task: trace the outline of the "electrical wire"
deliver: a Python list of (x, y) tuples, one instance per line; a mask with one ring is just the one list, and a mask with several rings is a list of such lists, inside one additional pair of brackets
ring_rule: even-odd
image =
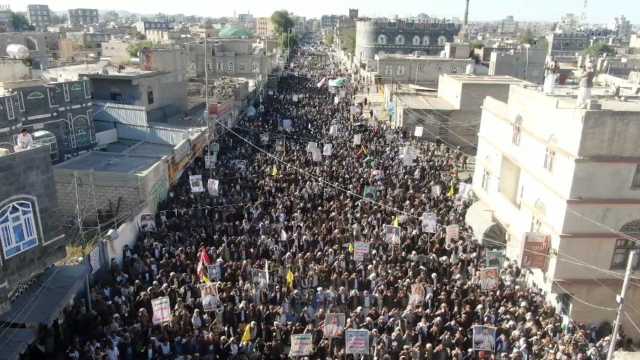
[(557, 282), (553, 283), (564, 291), (567, 295), (568, 294), (574, 299), (583, 304), (599, 310), (610, 311), (617, 311), (617, 308), (611, 308), (593, 304), (572, 294), (568, 290), (563, 287)]

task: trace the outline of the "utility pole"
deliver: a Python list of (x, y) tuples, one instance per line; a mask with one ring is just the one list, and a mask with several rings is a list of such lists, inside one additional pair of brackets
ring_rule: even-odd
[(628, 288), (631, 275), (633, 268), (634, 258), (636, 254), (636, 250), (630, 252), (627, 265), (624, 279), (622, 287), (621, 294), (616, 297), (618, 304), (618, 309), (616, 319), (613, 325), (613, 329), (610, 341), (609, 348), (607, 356), (607, 360), (613, 360), (613, 359), (618, 332), (621, 319), (624, 308), (624, 299)]

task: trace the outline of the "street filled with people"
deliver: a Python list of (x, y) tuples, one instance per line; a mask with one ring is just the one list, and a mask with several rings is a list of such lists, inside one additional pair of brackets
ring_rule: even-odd
[(136, 244), (111, 261), (109, 273), (93, 286), (91, 311), (80, 300), (66, 310), (52, 346), (67, 359), (281, 359), (291, 357), (314, 359), (602, 359), (608, 347), (608, 329), (574, 323), (547, 302), (541, 290), (527, 286), (527, 272), (508, 260), (488, 265), (486, 252), (465, 223), (465, 214), (472, 201), (467, 156), (444, 144), (423, 141), (414, 134), (391, 128), (374, 114), (368, 99), (356, 102), (355, 93), (375, 86), (328, 57), (316, 57), (321, 48), (299, 48), (273, 87), (266, 87), (259, 112), (234, 124), (214, 119), (216, 132), (207, 156), (196, 159), (160, 205), (156, 218), (145, 228)]

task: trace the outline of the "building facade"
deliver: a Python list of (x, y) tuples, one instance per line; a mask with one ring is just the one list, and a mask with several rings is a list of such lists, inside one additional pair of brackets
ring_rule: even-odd
[(13, 14), (8, 5), (0, 5), (0, 33), (9, 32), (10, 32), (14, 31), (12, 18)]
[(256, 19), (256, 35), (259, 37), (263, 38), (267, 38), (273, 36), (273, 25), (270, 17), (260, 17)]
[(49, 47), (51, 42), (58, 42), (58, 34), (36, 32), (9, 32), (5, 33), (0, 33), (0, 57), (7, 56), (6, 49), (9, 44), (20, 44), (25, 46), (29, 51), (33, 70), (34, 69), (46, 69), (49, 64)]
[(77, 8), (79, 9), (68, 9), (68, 21), (69, 25), (74, 26), (86, 25), (99, 24), (99, 14), (97, 9)]
[(58, 200), (53, 179), (53, 173), (48, 149), (44, 147), (37, 147), (31, 150), (15, 153), (0, 157), (0, 171), (3, 175), (0, 180), (0, 313), (7, 310), (11, 299), (9, 295), (21, 285), (26, 285), (31, 278), (66, 256), (66, 242), (59, 212)]
[[(617, 306), (616, 298), (630, 251), (638, 248), (637, 240), (640, 234), (640, 151), (636, 145), (640, 129), (640, 101), (625, 102), (603, 95), (595, 97), (588, 109), (577, 109), (575, 96), (568, 87), (558, 96), (544, 94), (536, 88), (512, 86), (507, 103), (488, 97), (484, 100), (473, 183), (473, 190), (479, 200), (467, 212), (467, 223), (471, 225), (477, 238), (489, 246), (503, 248), (508, 259), (518, 262), (530, 271), (529, 280), (545, 290), (548, 300), (556, 304), (560, 314), (570, 316), (574, 321), (597, 325), (606, 321), (611, 323), (616, 313), (584, 305), (584, 299), (597, 306), (613, 308)], [(640, 288), (631, 286), (624, 303), (640, 306)], [(633, 332), (625, 318), (622, 324), (628, 335)]]
[(51, 20), (51, 13), (48, 5), (34, 4), (30, 4), (27, 8), (27, 18), (30, 24), (35, 27), (36, 31), (47, 31), (48, 26), (52, 25)]
[(393, 54), (410, 54), (418, 52), (428, 55), (437, 55), (443, 50), (447, 42), (453, 42), (460, 29), (458, 25), (448, 22), (425, 22), (403, 21), (369, 20), (361, 20), (356, 22), (356, 35), (355, 58), (361, 64), (365, 64), (373, 60), (378, 53)]
[(376, 56), (375, 61), (369, 69), (373, 71), (377, 72), (376, 78), (379, 83), (408, 83), (432, 86), (437, 85), (440, 74), (464, 74), (468, 65), (474, 64), (473, 60), (469, 58), (458, 59), (430, 56), (424, 56), (418, 57), (407, 55), (388, 55), (385, 54)]
[(51, 160), (55, 162), (60, 162), (77, 154), (82, 151), (91, 149), (95, 144), (95, 129), (93, 121), (94, 112), (91, 97), (91, 88), (88, 80), (51, 83), (43, 83), (39, 81), (21, 81), (13, 83), (3, 83), (5, 94), (0, 97), (0, 142), (15, 143), (15, 137), (24, 127), (33, 133), (39, 132), (34, 140), (49, 145)]
[(542, 84), (544, 80), (544, 71), (546, 59), (546, 54), (545, 49), (528, 46), (523, 47), (506, 51), (495, 51), (491, 54), (489, 70), (489, 75), (496, 76), (510, 76), (538, 84)]
[(169, 22), (163, 21), (140, 21), (135, 24), (135, 26), (138, 32), (145, 34), (149, 30), (156, 30), (167, 31), (173, 28)]

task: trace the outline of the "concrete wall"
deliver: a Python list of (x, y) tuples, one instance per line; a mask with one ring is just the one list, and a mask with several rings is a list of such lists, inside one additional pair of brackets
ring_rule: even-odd
[(523, 49), (512, 50), (508, 52), (501, 52), (497, 51), (492, 53), (489, 68), (489, 75), (506, 75), (539, 84), (542, 84), (544, 80), (544, 69), (546, 57), (544, 49), (534, 48), (521, 48)]
[(0, 157), (0, 209), (16, 200), (27, 199), (33, 201), (32, 206), (36, 204), (39, 211), (36, 216), (37, 226), (39, 233), (37, 247), (31, 249), (7, 259), (4, 255), (0, 258), (0, 312), (5, 307), (8, 293), (15, 288), (18, 282), (28, 280), (31, 276), (40, 272), (47, 267), (65, 256), (65, 246), (64, 233), (59, 212), (58, 195), (54, 189), (53, 173), (47, 148), (37, 148), (36, 149)]
[(31, 79), (31, 68), (25, 65), (25, 64), (22, 60), (6, 59), (2, 58), (4, 59), (0, 59), (0, 81), (12, 81), (27, 80)]
[(127, 49), (130, 43), (122, 41), (112, 40), (111, 41), (105, 42), (101, 44), (102, 57), (109, 58), (112, 63), (117, 64), (124, 64), (129, 62), (130, 56)]
[(470, 59), (452, 59), (432, 57), (424, 58), (418, 58), (408, 57), (404, 58), (396, 57), (382, 57), (377, 61), (376, 70), (385, 82), (397, 81), (403, 83), (414, 83), (436, 85), (441, 74), (464, 74), (467, 65), (474, 62)]
[(583, 157), (604, 156), (636, 157), (640, 157), (640, 148), (636, 145), (640, 135), (640, 119), (639, 112), (635, 111), (590, 111), (585, 113), (584, 126), (582, 132), (579, 155)]

